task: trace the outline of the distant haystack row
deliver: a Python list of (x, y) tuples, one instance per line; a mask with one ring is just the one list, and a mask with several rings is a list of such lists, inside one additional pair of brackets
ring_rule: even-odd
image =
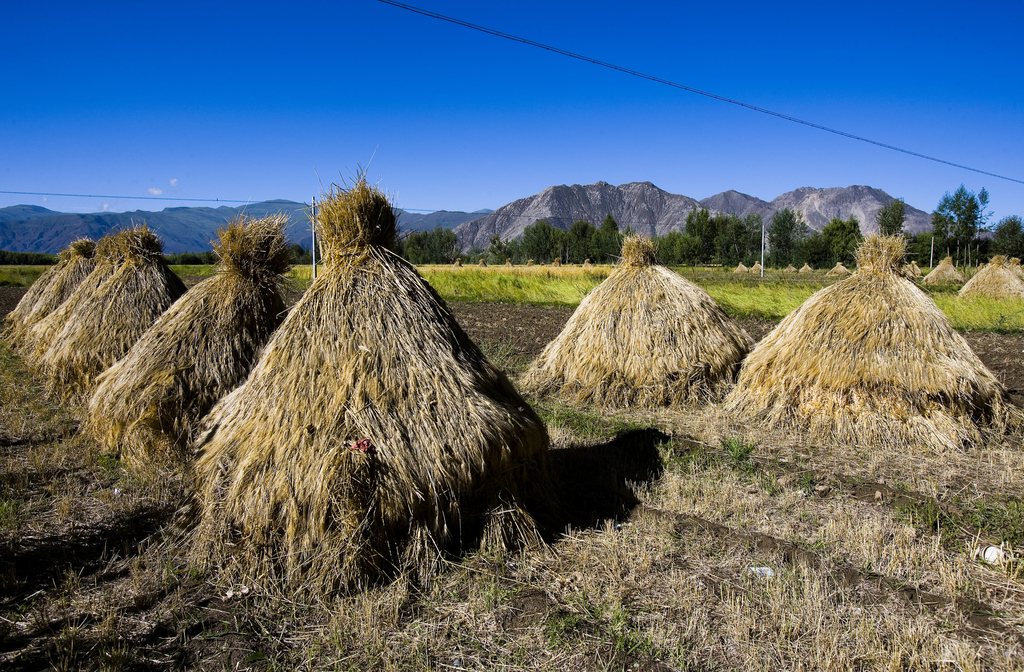
[(689, 403), (703, 404), (718, 398), (729, 384), (753, 341), (702, 288), (655, 262), (656, 244), (646, 238), (628, 237), (622, 244), (622, 264), (583, 300), (559, 336), (547, 346), (524, 377), (524, 389), (536, 395), (554, 395), (574, 405), (591, 404), (612, 408)]
[(997, 255), (974, 275), (961, 289), (959, 293), (959, 297), (983, 297), (995, 299), (1016, 298), (1024, 298), (1024, 282), (1007, 260), (1005, 256)]
[(542, 536), (529, 504), (540, 501), (548, 511), (553, 493), (546, 468), (547, 435), (545, 426), (501, 372), (494, 368), (458, 325), (444, 302), (411, 266), (392, 252), (396, 236), (395, 216), (390, 200), (360, 177), (349, 189), (336, 188), (323, 200), (317, 223), (325, 267), (267, 344), (246, 382), (218, 403), (203, 422), (197, 445), (197, 523), (190, 544), (192, 558), (200, 564), (250, 576), (273, 577), (295, 589), (316, 595), (362, 586), (403, 569), (420, 576), (434, 572), (442, 555), (477, 544), (501, 549), (539, 543)]
[(817, 292), (762, 340), (744, 362), (735, 388), (726, 399), (724, 408), (738, 419), (774, 430), (802, 430), (819, 441), (859, 445), (887, 445), (910, 450), (962, 449), (981, 442), (983, 429), (1004, 430), (1012, 414), (1004, 390), (930, 298), (907, 277), (902, 268), (905, 243), (901, 238), (868, 237), (858, 251), (858, 272), (849, 278)]
[(89, 403), (89, 427), (107, 451), (119, 452), (139, 464), (154, 458), (182, 458), (197, 422), (221, 398), (246, 379), (259, 350), (284, 318), (283, 275), (289, 268), (289, 249), (283, 232), (288, 217), (279, 215), (256, 219), (242, 216), (218, 232), (219, 240), (213, 244), (220, 263), (216, 275), (198, 284), (166, 311), (133, 345), (127, 354), (98, 377), (98, 386)]

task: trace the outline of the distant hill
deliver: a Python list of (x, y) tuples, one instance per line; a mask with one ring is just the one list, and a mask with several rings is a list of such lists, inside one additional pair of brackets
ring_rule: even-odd
[(424, 214), (416, 213), (400, 210), (398, 214), (398, 221), (401, 232), (433, 230), (439, 226), (445, 229), (452, 229), (465, 222), (470, 221), (490, 212), (490, 210), (477, 211), (472, 213), (468, 213), (457, 211), (440, 211)]
[[(617, 186), (599, 182), (590, 185), (552, 186), (533, 196), (512, 202), (487, 215), (460, 225), (454, 229), (464, 251), (474, 247), (487, 248), (495, 233), (503, 239), (520, 238), (524, 228), (544, 218), (556, 227), (568, 229), (574, 221), (582, 219), (599, 225), (610, 211), (623, 230), (628, 226), (641, 235), (663, 235), (672, 230), (683, 230), (687, 213), (694, 208), (704, 207), (713, 212), (734, 213), (742, 217), (752, 213), (760, 214), (767, 224), (774, 212), (787, 208), (803, 212), (805, 220), (813, 230), (819, 230), (834, 217), (845, 219), (856, 216), (864, 234), (876, 232), (875, 214), (882, 206), (894, 199), (882, 190), (865, 186), (820, 189), (805, 187), (781, 195), (769, 202), (731, 190), (698, 201), (690, 197), (667, 192), (648, 182), (630, 183)], [(907, 204), (905, 230), (914, 233), (930, 229), (930, 215)]]

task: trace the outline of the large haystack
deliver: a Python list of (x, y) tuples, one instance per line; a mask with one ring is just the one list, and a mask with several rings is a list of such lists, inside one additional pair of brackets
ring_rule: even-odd
[(959, 291), (959, 296), (964, 298), (973, 297), (982, 297), (995, 299), (1016, 298), (1024, 298), (1024, 282), (1018, 274), (1009, 263), (1005, 256), (997, 255), (967, 282)]
[(886, 445), (899, 450), (963, 448), (979, 442), (982, 428), (1005, 429), (1010, 413), (1004, 390), (930, 298), (903, 273), (901, 266), (906, 243), (902, 238), (873, 236), (864, 241), (858, 251), (858, 273), (816, 293), (759, 343), (745, 361), (735, 389), (727, 397), (723, 407), (739, 420), (774, 430), (801, 430), (823, 445), (838, 443), (868, 446)]
[(446, 304), (412, 266), (392, 253), (396, 224), (392, 206), (382, 193), (361, 178), (349, 189), (336, 188), (323, 200), (318, 225), (326, 266), (268, 343), (246, 383), (219, 402), (203, 422), (204, 432), (197, 440), (197, 524), (190, 541), (191, 557), (200, 564), (245, 576), (273, 577), (295, 589), (318, 595), (360, 586), (398, 570), (428, 575), (443, 555), (480, 544), (490, 548), (515, 548), (542, 540), (529, 502), (549, 503), (552, 495), (546, 464), (548, 438), (543, 422), (458, 325)]
[(69, 297), (47, 315), (39, 320), (27, 330), (21, 343), (21, 350), (30, 365), (37, 368), (41, 367), (43, 358), (49, 350), (57, 336), (64, 328), (77, 306), (93, 295), (104, 282), (116, 272), (123, 260), (119, 239), (125, 232), (105, 236), (95, 243), (93, 262), (93, 270), (78, 285)]
[(50, 380), (51, 390), (65, 396), (87, 392), (98, 375), (127, 353), (130, 348), (164, 311), (186, 291), (184, 284), (168, 267), (162, 256), (162, 244), (146, 224), (123, 231), (115, 239), (122, 263), (94, 292), (74, 307), (65, 324), (41, 359), (42, 368)]
[(221, 398), (246, 379), (258, 353), (284, 318), (285, 306), (282, 288), (290, 252), (284, 235), (285, 215), (254, 219), (243, 216), (219, 231), (219, 241), (213, 244), (220, 261), (217, 274), (194, 287), (164, 313), (133, 345), (127, 354), (98, 377), (96, 390), (89, 404), (88, 427), (108, 452), (120, 452), (135, 463), (182, 457), (199, 419)]
[(837, 262), (836, 266), (825, 274), (826, 277), (842, 277), (849, 276), (850, 272), (841, 262)]
[(806, 263), (799, 269), (798, 273), (806, 273), (813, 272), (813, 268), (808, 265), (810, 264)]
[(60, 306), (92, 271), (95, 267), (94, 257), (96, 244), (89, 239), (81, 239), (73, 242), (59, 254), (59, 262), (44, 273), (29, 289), (16, 308), (7, 316), (5, 334), (16, 348), (23, 346), (32, 327)]
[(959, 284), (963, 284), (964, 280), (963, 276), (953, 265), (952, 258), (948, 256), (926, 276), (922, 279), (922, 283), (930, 285)]
[(656, 245), (648, 239), (629, 237), (623, 243), (621, 264), (605, 281), (585, 297), (559, 336), (549, 343), (524, 377), (525, 389), (536, 396), (553, 395), (573, 405), (597, 405), (610, 408), (696, 403), (701, 404), (718, 398), (731, 381), (753, 341), (744, 330), (735, 324), (706, 292), (688, 280), (655, 262)]

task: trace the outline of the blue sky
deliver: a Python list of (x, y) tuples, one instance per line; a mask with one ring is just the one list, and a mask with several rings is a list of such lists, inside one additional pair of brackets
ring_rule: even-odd
[[(369, 163), (367, 174), (406, 208), (464, 210), (496, 207), (556, 184), (649, 181), (670, 192), (703, 198), (730, 188), (768, 200), (793, 188), (868, 184), (930, 212), (947, 190), (988, 188), (993, 222), (1008, 214), (1024, 215), (1024, 185), (910, 157), (408, 12), (373, 0), (342, 0), (330, 3), (101, 3), (9, 3), (0, 57), (0, 190), (163, 197), (309, 201), (321, 188)], [(455, 0), (414, 0), (411, 4), (899, 147), (1024, 180), (1024, 51), (1020, 46), (1024, 2), (700, 3), (544, 2), (486, 3)], [(60, 211), (155, 210), (181, 202), (0, 195), (0, 206), (29, 202)]]

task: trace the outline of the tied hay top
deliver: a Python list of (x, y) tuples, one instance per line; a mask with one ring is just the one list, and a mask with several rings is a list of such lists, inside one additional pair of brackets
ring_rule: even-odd
[(162, 258), (162, 244), (158, 237), (144, 223), (134, 228), (127, 229), (117, 234), (115, 242), (116, 251), (124, 263), (136, 265), (146, 265), (155, 263)]
[(219, 270), (229, 276), (261, 284), (272, 284), (280, 281), (282, 275), (288, 271), (290, 253), (284, 233), (284, 226), (288, 219), (286, 215), (279, 214), (258, 218), (242, 215), (217, 231), (219, 240), (211, 242), (219, 261)]
[(59, 259), (62, 261), (69, 261), (76, 258), (85, 259), (91, 259), (95, 256), (97, 244), (92, 240), (83, 238), (72, 242), (70, 245), (59, 253)]
[[(995, 255), (990, 259), (989, 265), (998, 268), (1003, 268), (1012, 265), (1007, 260), (1006, 255)], [(1019, 265), (1019, 259), (1018, 262)]]
[(372, 246), (393, 251), (397, 235), (397, 222), (391, 200), (374, 185), (368, 185), (364, 174), (360, 174), (353, 185), (349, 187), (334, 185), (319, 205), (316, 224), (326, 263), (330, 263), (351, 256), (363, 257)]
[(633, 268), (645, 268), (656, 264), (657, 244), (650, 239), (635, 235), (624, 238), (622, 246), (622, 259), (624, 267)]
[(875, 235), (867, 238), (858, 248), (856, 254), (857, 267), (861, 274), (878, 276), (890, 274), (904, 275), (904, 258), (906, 250), (906, 241), (900, 237)]

